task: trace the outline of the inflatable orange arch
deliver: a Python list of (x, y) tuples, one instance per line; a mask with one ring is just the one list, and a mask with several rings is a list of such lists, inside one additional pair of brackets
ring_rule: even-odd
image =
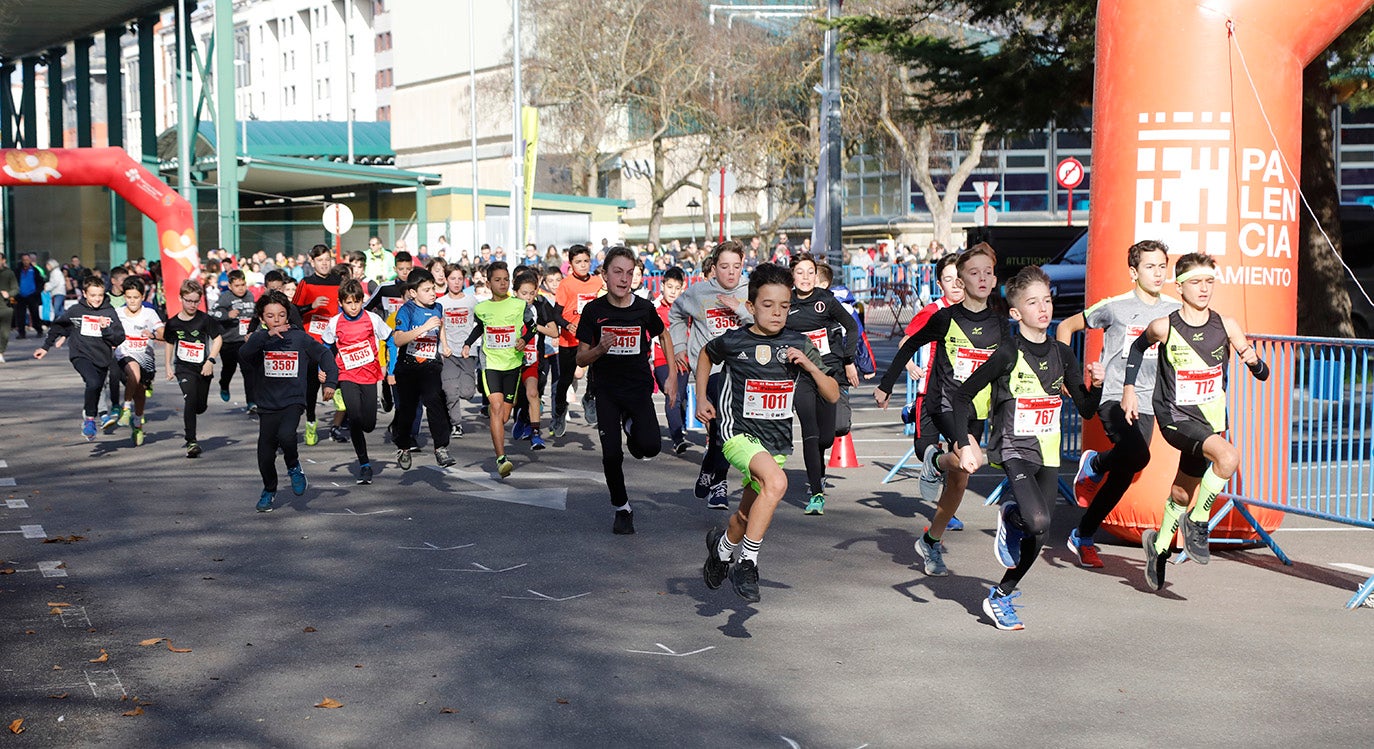
[(192, 206), (175, 191), (133, 159), (121, 148), (52, 149), (0, 149), (0, 186), (105, 186), (116, 192), (136, 209), (156, 223), (168, 316), (181, 312), (179, 288), (184, 279), (199, 277), (200, 265)]
[[(1299, 199), (1297, 177), (1301, 140), (1302, 69), (1373, 3), (1369, 0), (1328, 0), (1316, 6), (1289, 0), (1101, 0), (1098, 7), (1090, 229), (1086, 292), (1089, 303), (1131, 289), (1125, 258), (1128, 247), (1144, 238), (1164, 241), (1173, 253), (1206, 252), (1218, 260), (1220, 280), (1211, 305), (1238, 320), (1249, 334), (1292, 335), (1295, 331)], [(1179, 455), (1155, 435), (1151, 462), (1104, 524), (1114, 535), (1137, 542), (1142, 531), (1159, 527)], [(1279, 502), (1286, 500), (1290, 459), (1282, 440), (1274, 440), (1263, 460), (1246, 459), (1239, 477), (1252, 484), (1261, 476), (1283, 496), (1261, 498)], [(1255, 538), (1247, 523), (1233, 513), (1218, 525), (1213, 538)], [(1085, 422), (1084, 444), (1099, 451), (1110, 446), (1096, 420)], [(1283, 514), (1253, 507), (1258, 522), (1269, 531), (1279, 526)], [(1260, 387), (1278, 388), (1271, 395), (1286, 403), (1290, 383), (1280, 374)], [(1087, 359), (1100, 355), (1101, 334), (1089, 336)]]

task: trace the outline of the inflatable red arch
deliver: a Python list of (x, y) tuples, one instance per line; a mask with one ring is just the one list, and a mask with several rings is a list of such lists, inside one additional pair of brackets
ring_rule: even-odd
[(156, 224), (168, 315), (175, 315), (181, 311), (179, 287), (186, 278), (198, 278), (200, 267), (193, 210), (185, 199), (128, 155), (124, 149), (112, 148), (51, 149), (0, 149), (0, 186), (104, 186), (113, 190)]
[[(1200, 250), (1216, 257), (1221, 277), (1211, 305), (1253, 334), (1292, 335), (1295, 331), (1299, 199), (1296, 173), (1300, 172), (1302, 69), (1365, 11), (1374, 0), (1328, 0), (1317, 5), (1281, 0), (1101, 0), (1098, 7), (1087, 297), (1092, 302), (1130, 289), (1125, 250), (1139, 239), (1163, 240), (1175, 255)], [(1152, 443), (1153, 460), (1103, 526), (1117, 536), (1135, 541), (1144, 529), (1159, 527), (1178, 454), (1156, 436)], [(1261, 476), (1285, 495), (1290, 461), (1283, 440), (1274, 440), (1265, 459), (1242, 464), (1242, 480), (1254, 481)], [(1233, 513), (1220, 523), (1214, 537), (1253, 538), (1248, 525)], [(1085, 423), (1085, 445), (1099, 450), (1110, 446), (1095, 420)], [(1255, 508), (1254, 515), (1267, 530), (1278, 527), (1282, 514)], [(1285, 403), (1289, 383), (1279, 375), (1261, 387), (1280, 388), (1273, 394)], [(1088, 360), (1096, 358), (1101, 348), (1101, 335), (1089, 336)]]

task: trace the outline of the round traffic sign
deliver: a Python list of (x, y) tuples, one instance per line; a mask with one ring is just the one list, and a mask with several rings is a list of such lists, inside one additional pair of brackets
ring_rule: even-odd
[(1075, 158), (1069, 157), (1059, 162), (1055, 171), (1057, 181), (1060, 186), (1069, 189), (1075, 189), (1081, 184), (1084, 178), (1084, 168), (1082, 163)]
[(738, 186), (736, 175), (731, 171), (724, 171), (723, 186), (722, 183), (722, 172), (718, 170), (711, 172), (708, 178), (708, 189), (711, 195), (723, 195), (730, 198), (736, 191)]
[(345, 204), (334, 203), (326, 206), (323, 212), (322, 224), (327, 231), (335, 235), (341, 235), (349, 231), (353, 225), (354, 219), (352, 212)]
[(991, 226), (996, 224), (998, 219), (998, 211), (989, 204), (984, 204), (977, 207), (973, 213), (974, 224), (977, 226)]

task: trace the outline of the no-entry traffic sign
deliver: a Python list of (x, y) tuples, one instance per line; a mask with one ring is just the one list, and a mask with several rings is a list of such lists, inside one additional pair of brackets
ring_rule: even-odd
[(1075, 158), (1069, 157), (1062, 160), (1057, 164), (1055, 172), (1057, 181), (1060, 186), (1071, 190), (1078, 187), (1084, 179), (1084, 168), (1082, 163)]

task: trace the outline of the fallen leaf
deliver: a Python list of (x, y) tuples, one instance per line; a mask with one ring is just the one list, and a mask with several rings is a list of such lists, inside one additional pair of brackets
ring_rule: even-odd
[(342, 707), (343, 703), (331, 698), (326, 697), (319, 703), (313, 706), (317, 708), (324, 708), (333, 709)]
[(28, 635), (32, 635), (36, 634), (36, 630), (28, 629), (30, 630), (25, 630), (25, 634)]
[(167, 640), (167, 649), (172, 652), (177, 653), (187, 653), (192, 652), (192, 648), (179, 648), (173, 646), (170, 640)]
[(50, 694), (49, 697), (53, 699), (68, 699), (69, 694), (65, 692), (57, 694)]
[(103, 663), (109, 661), (109, 655), (106, 650), (102, 648), (98, 657), (89, 661), (89, 662), (94, 663)]
[(49, 602), (46, 604), (50, 607), (70, 607), (72, 604), (61, 602)]
[(59, 665), (53, 665), (52, 670), (56, 671), (63, 670), (61, 666)]
[(137, 706), (133, 709), (122, 713), (122, 716), (127, 717), (133, 717), (145, 714), (142, 706)]
[(74, 535), (70, 535), (65, 537), (60, 536), (52, 538), (45, 539), (42, 543), (46, 544), (51, 543), (60, 543), (69, 544), (84, 540), (85, 536)]
[(557, 704), (566, 705), (566, 704), (570, 704), (569, 700), (568, 700), (564, 698), (557, 698), (556, 700)]
[(50, 609), (50, 615), (59, 615), (63, 612), (61, 608), (54, 607)]
[(6, 575), (15, 574), (16, 570), (12, 568), (0, 568), (0, 575)]
[(158, 644), (164, 641), (166, 638), (159, 637), (157, 638), (151, 638), (140, 641), (138, 644), (145, 647)]
[(22, 726), (24, 719), (20, 718), (11, 722), (8, 729), (14, 734), (20, 734), (25, 730)]
[(303, 632), (308, 633), (313, 633), (317, 632), (316, 628), (307, 626), (303, 630)]
[(458, 712), (457, 710), (449, 707), (445, 707), (438, 711), (442, 714), (454, 714)]

